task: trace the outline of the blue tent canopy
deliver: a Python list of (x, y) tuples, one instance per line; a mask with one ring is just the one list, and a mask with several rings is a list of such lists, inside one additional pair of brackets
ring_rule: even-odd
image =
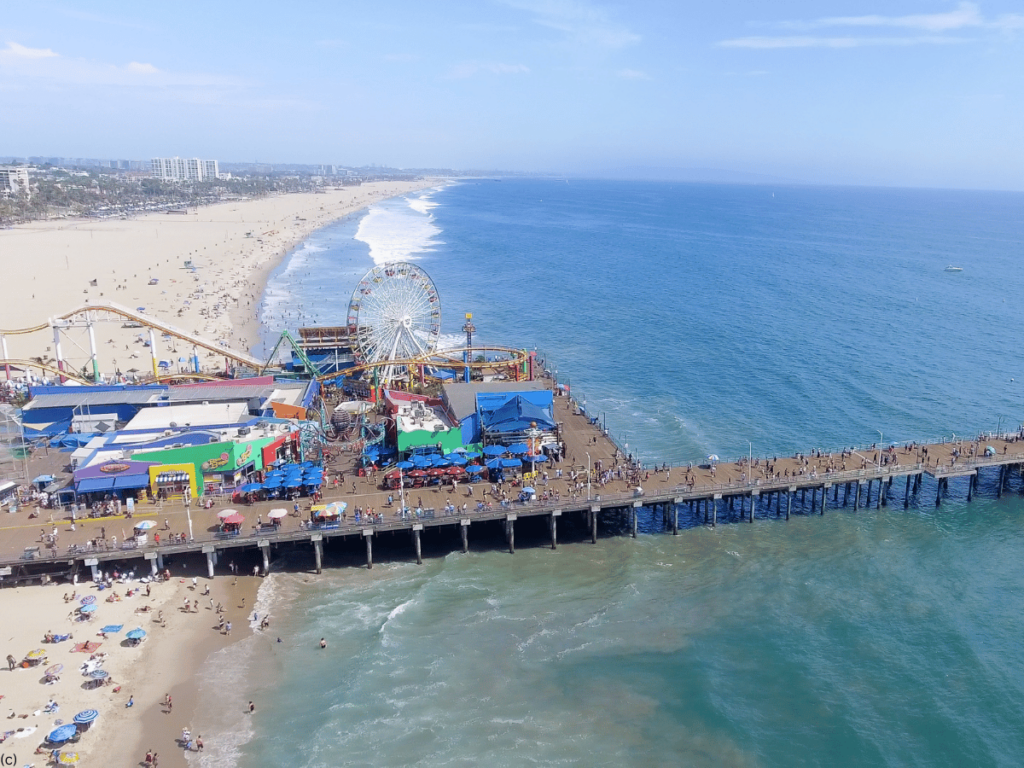
[(507, 452), (507, 450), (504, 446), (494, 445), (489, 445), (491, 446), (486, 446), (483, 450), (484, 455), (491, 456), (500, 456)]
[(495, 410), (481, 414), (483, 426), (489, 431), (496, 432), (522, 432), (531, 428), (533, 421), (539, 429), (554, 429), (556, 425), (546, 410), (528, 401), (520, 395), (516, 395)]
[(522, 466), (522, 461), (517, 458), (506, 458), (501, 460), (501, 464), (503, 468), (514, 468)]
[(502, 460), (498, 458), (487, 460), (486, 464), (489, 469), (501, 469), (502, 465)]

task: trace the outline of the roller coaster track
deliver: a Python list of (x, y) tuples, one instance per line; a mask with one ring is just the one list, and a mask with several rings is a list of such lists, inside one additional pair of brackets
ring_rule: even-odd
[[(216, 342), (205, 339), (150, 315), (143, 314), (122, 305), (112, 302), (98, 302), (87, 304), (59, 316), (59, 320), (68, 320), (76, 316), (93, 312), (106, 312), (140, 324), (171, 336), (256, 370), (260, 370), (265, 365), (262, 361), (246, 353), (225, 347)], [(42, 331), (50, 327), (48, 323), (30, 328), (6, 330), (0, 328), (0, 335), (19, 335)]]
[[(339, 371), (323, 374), (316, 377), (319, 382), (392, 365), (408, 367), (427, 366), (446, 368), (492, 368), (513, 365), (519, 365), (529, 356), (526, 350), (492, 346), (475, 346), (471, 348), (458, 348), (432, 352), (413, 358), (402, 360), (385, 360), (359, 365)], [(456, 356), (467, 351), (472, 353), (495, 352), (508, 354), (511, 359), (502, 361), (465, 362)]]
[(17, 359), (0, 359), (0, 373), (7, 365), (25, 368), (37, 368), (48, 372), (58, 376), (62, 376), (84, 385), (92, 385), (94, 382), (81, 376), (73, 369), (62, 371), (52, 365), (31, 360)]

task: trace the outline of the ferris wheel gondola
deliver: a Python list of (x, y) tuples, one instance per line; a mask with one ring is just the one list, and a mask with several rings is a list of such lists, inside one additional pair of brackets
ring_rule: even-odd
[[(351, 346), (360, 365), (406, 360), (435, 352), (440, 332), (441, 315), (438, 293), (431, 279), (424, 270), (409, 262), (393, 262), (375, 266), (358, 282), (350, 301), (347, 320)], [(405, 371), (402, 365), (383, 365), (379, 382), (386, 386), (391, 380)]]

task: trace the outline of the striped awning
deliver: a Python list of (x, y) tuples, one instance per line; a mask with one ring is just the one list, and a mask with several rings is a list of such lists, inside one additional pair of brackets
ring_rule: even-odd
[(189, 474), (182, 472), (166, 472), (158, 474), (156, 479), (157, 483), (174, 483), (189, 482)]

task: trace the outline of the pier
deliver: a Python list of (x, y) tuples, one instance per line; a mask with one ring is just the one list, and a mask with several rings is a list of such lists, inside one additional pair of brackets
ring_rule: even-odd
[[(310, 571), (322, 571), (325, 550), (342, 542), (363, 542), (366, 568), (372, 568), (374, 543), (384, 537), (407, 536), (409, 560), (422, 563), (422, 536), (436, 529), (466, 553), (476, 527), (499, 525), (508, 553), (515, 553), (516, 521), (543, 518), (552, 550), (558, 546), (560, 521), (570, 521), (594, 544), (610, 519), (617, 534), (636, 536), (642, 514), (656, 521), (664, 533), (677, 536), (684, 525), (715, 526), (722, 522), (753, 523), (755, 519), (788, 520), (793, 514), (818, 515), (924, 504), (940, 506), (952, 482), (963, 485), (969, 502), (977, 494), (982, 473), (998, 497), (1024, 466), (1024, 441), (1016, 434), (975, 436), (971, 439), (860, 448), (765, 458), (750, 457), (697, 465), (638, 469), (639, 488), (617, 478), (601, 484), (601, 473), (627, 461), (616, 444), (568, 397), (555, 397), (555, 412), (566, 449), (563, 463), (548, 467), (549, 482), (536, 481), (538, 495), (547, 489), (554, 498), (504, 505), (489, 495), (490, 483), (460, 484), (454, 494), (449, 486), (406, 489), (406, 505), (423, 513), (400, 515), (397, 490), (391, 507), (387, 503), (389, 492), (379, 489), (380, 477), (360, 476), (352, 470), (355, 454), (345, 454), (329, 468), (330, 482), (323, 487), (323, 503), (341, 499), (349, 503), (347, 519), (331, 526), (307, 527), (309, 499), (302, 499), (300, 517), (290, 514), (277, 526), (255, 524), (283, 501), (271, 501), (239, 506), (223, 501), (209, 509), (187, 508), (181, 504), (141, 504), (130, 522), (122, 516), (77, 519), (72, 532), (70, 515), (58, 510), (44, 510), (38, 519), (27, 520), (24, 512), (0, 518), (0, 586), (48, 578), (89, 579), (114, 568), (156, 573), (180, 555), (205, 557), (208, 575), (227, 571), (229, 560), (255, 562), (265, 574), (279, 551), (308, 551)], [(218, 531), (217, 512), (234, 505), (247, 519), (240, 535), (226, 536)], [(139, 546), (123, 537), (141, 519), (153, 519), (162, 541)], [(356, 507), (382, 515), (382, 522), (372, 523), (353, 520)], [(56, 526), (60, 546), (46, 550), (40, 539)], [(117, 547), (92, 545), (102, 530), (117, 537)], [(184, 534), (184, 543), (169, 543), (167, 533)], [(66, 455), (50, 451), (51, 466)], [(333, 482), (340, 470), (345, 480)]]

